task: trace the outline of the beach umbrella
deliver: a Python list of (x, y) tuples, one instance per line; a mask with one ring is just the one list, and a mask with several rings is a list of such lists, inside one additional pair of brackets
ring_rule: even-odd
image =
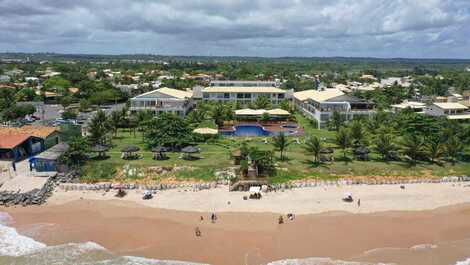
[(190, 154), (191, 153), (198, 153), (199, 151), (199, 149), (193, 146), (188, 146), (184, 148), (181, 151), (181, 152)]
[(127, 145), (129, 146), (125, 146), (121, 151), (125, 153), (130, 153), (137, 152), (141, 149), (137, 146), (133, 145)]
[(193, 132), (196, 133), (206, 135), (214, 135), (218, 134), (218, 130), (217, 129), (207, 128), (196, 128), (198, 129), (194, 129)]
[(325, 147), (327, 148), (322, 148), (320, 151), (320, 153), (325, 154), (330, 154), (334, 153), (334, 149), (330, 147)]
[(108, 147), (103, 145), (98, 144), (96, 145), (92, 147), (91, 146), (91, 151), (99, 154), (97, 155), (101, 157), (103, 153), (109, 150), (109, 148)]
[(152, 148), (152, 152), (157, 153), (168, 152), (168, 148), (161, 146), (156, 147)]

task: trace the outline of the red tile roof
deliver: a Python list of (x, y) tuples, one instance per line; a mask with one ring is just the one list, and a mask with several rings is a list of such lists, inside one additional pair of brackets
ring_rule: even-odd
[(13, 134), (9, 135), (5, 134), (7, 135), (2, 135), (0, 138), (0, 148), (3, 149), (11, 149), (19, 145), (31, 137), (30, 135), (24, 134)]

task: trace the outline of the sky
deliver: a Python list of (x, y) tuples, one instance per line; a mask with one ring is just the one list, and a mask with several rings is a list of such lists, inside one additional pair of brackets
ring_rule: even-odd
[(0, 0), (0, 52), (40, 52), (106, 54), (143, 54), (222, 56), (252, 56), (275, 57), (289, 56), (304, 57), (326, 57), (339, 56), (354, 57), (411, 58), (470, 58), (470, 0), (20, 0), (19, 0)]

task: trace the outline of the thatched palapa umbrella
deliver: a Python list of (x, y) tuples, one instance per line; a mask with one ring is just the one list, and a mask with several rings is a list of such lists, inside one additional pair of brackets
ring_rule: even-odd
[(109, 150), (109, 147), (108, 147), (104, 145), (96, 144), (98, 145), (93, 146), (91, 149), (92, 152), (98, 153), (98, 157), (102, 157), (105, 152)]
[(154, 159), (156, 158), (157, 160), (161, 160), (165, 159), (165, 156), (163, 154), (164, 152), (168, 152), (168, 148), (161, 146), (156, 147), (152, 148), (152, 152), (154, 153)]
[(185, 158), (190, 158), (190, 154), (198, 153), (199, 151), (199, 149), (193, 146), (188, 146), (184, 148), (180, 151), (184, 153), (185, 153)]
[(139, 150), (141, 149), (137, 146), (133, 145), (127, 145), (129, 146), (125, 146), (121, 151), (123, 152), (123, 158), (128, 158), (130, 154), (132, 157), (133, 153), (140, 151)]

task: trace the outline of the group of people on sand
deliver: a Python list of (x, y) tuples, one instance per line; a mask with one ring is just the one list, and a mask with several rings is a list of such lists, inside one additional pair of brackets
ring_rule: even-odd
[[(287, 215), (287, 219), (291, 221), (293, 221), (295, 219), (295, 215), (291, 213), (288, 213)], [(278, 219), (278, 223), (281, 224), (285, 223), (284, 222), (284, 219), (282, 215), (280, 215)]]
[[(212, 223), (215, 223), (216, 222), (218, 218), (216, 214), (215, 213), (211, 213), (210, 218)], [(195, 233), (196, 237), (200, 237), (202, 235), (200, 230), (199, 227), (196, 227), (195, 229)], [(203, 222), (204, 220), (204, 218), (201, 214), (200, 218), (200, 222)]]

